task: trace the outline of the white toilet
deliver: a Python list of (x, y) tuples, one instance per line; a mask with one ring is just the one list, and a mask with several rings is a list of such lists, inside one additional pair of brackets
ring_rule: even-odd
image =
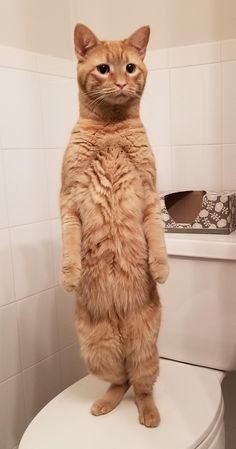
[(228, 236), (172, 234), (166, 235), (167, 247), (170, 258), (171, 275), (166, 285), (161, 288), (163, 315), (162, 327), (159, 339), (159, 351), (162, 358), (160, 376), (155, 387), (156, 400), (161, 416), (161, 423), (158, 428), (148, 429), (138, 423), (137, 409), (132, 398), (132, 390), (129, 391), (119, 406), (107, 416), (94, 417), (89, 412), (91, 403), (105, 391), (107, 385), (91, 376), (86, 377), (71, 386), (56, 397), (34, 418), (22, 438), (19, 449), (197, 449), (224, 449), (224, 410), (221, 386), (225, 371), (236, 370), (236, 232)]

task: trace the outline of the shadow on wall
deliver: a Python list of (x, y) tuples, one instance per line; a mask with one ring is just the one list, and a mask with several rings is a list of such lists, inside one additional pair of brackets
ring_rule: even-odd
[[(54, 397), (64, 389), (85, 375), (86, 371), (80, 356), (76, 334), (74, 330), (74, 308), (75, 302), (72, 296), (65, 293), (58, 283), (58, 276), (54, 273), (52, 251), (52, 240), (42, 237), (39, 232), (35, 237), (35, 244), (27, 242), (16, 242), (15, 247), (17, 254), (17, 274), (19, 286), (18, 296), (22, 297), (17, 302), (21, 358), (22, 366), (22, 377), (26, 419), (27, 426), (35, 415)], [(19, 437), (14, 430), (19, 419), (18, 414), (19, 407), (15, 407), (14, 424), (11, 430), (15, 435), (14, 442)], [(53, 242), (54, 250), (59, 253), (60, 240)], [(59, 262), (56, 266), (55, 272), (59, 267)]]
[(236, 445), (236, 428), (235, 424), (236, 420), (236, 372), (232, 372), (227, 374), (224, 379), (222, 383), (222, 387), (224, 399), (225, 407), (225, 422), (226, 444), (226, 449), (235, 449)]

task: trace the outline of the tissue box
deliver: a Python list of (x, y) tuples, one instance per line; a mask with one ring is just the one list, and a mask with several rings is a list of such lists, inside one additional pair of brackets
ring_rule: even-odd
[(168, 192), (161, 195), (161, 216), (164, 226), (166, 232), (191, 233), (203, 233), (228, 234), (236, 229), (236, 192), (221, 192), (189, 191), (183, 191), (181, 192)]

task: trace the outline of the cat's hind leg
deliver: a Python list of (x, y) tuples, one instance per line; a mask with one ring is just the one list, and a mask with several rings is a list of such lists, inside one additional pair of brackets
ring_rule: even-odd
[(126, 323), (127, 327), (126, 352), (126, 366), (130, 383), (134, 386), (135, 400), (138, 410), (140, 423), (148, 427), (157, 427), (160, 422), (160, 417), (159, 412), (155, 404), (153, 394), (153, 387), (159, 372), (159, 359), (156, 342), (158, 332), (160, 323), (160, 306), (152, 304), (132, 317), (130, 321)]
[(123, 347), (119, 330), (117, 320), (112, 321), (108, 319), (97, 321), (93, 321), (83, 309), (77, 305), (77, 316), (76, 325), (81, 347), (81, 352), (84, 358), (89, 371), (91, 373), (111, 384), (104, 396), (94, 402), (91, 408), (91, 413), (94, 415), (106, 414), (115, 408), (119, 403), (128, 389), (129, 388), (127, 372), (126, 372)]

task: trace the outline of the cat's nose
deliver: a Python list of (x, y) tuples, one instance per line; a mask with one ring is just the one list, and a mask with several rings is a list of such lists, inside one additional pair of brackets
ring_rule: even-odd
[(122, 90), (127, 84), (128, 83), (124, 82), (118, 81), (120, 82), (115, 83), (117, 87), (118, 87)]

